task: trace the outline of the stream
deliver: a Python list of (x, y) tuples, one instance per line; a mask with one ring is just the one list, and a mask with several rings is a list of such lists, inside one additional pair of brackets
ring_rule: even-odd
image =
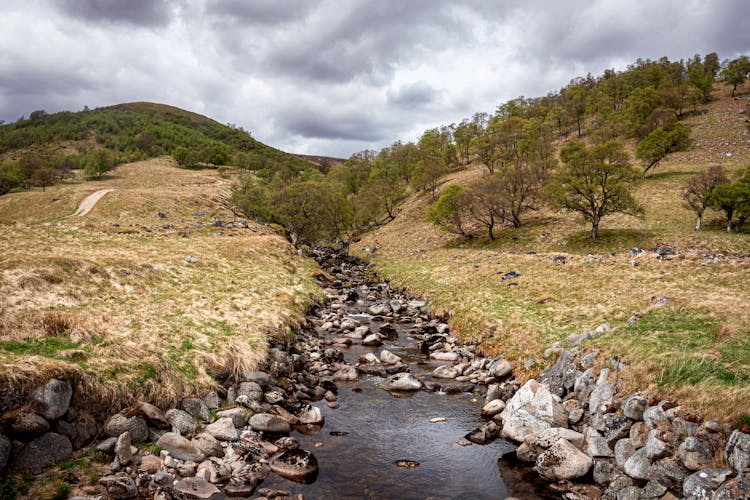
[[(430, 319), (419, 308), (421, 303), (390, 289), (386, 284), (374, 281), (364, 265), (354, 260), (319, 260), (321, 266), (335, 279), (324, 285), (331, 302), (324, 308), (310, 314), (309, 320), (317, 327), (317, 335), (342, 352), (344, 362), (355, 366), (368, 353), (378, 357), (384, 349), (400, 357), (411, 373), (424, 383), (435, 382), (447, 390), (404, 392), (389, 392), (380, 387), (386, 373), (377, 373), (389, 365), (367, 365), (356, 380), (337, 380), (337, 409), (330, 408), (324, 400), (315, 403), (325, 414), (325, 425), (317, 430), (291, 433), (301, 442), (303, 448), (313, 451), (319, 462), (319, 473), (306, 484), (299, 484), (272, 474), (264, 483), (264, 487), (282, 489), (308, 498), (347, 499), (469, 499), (538, 498), (544, 496), (543, 487), (530, 469), (507, 463), (499, 458), (516, 447), (501, 438), (483, 446), (466, 441), (465, 436), (482, 424), (481, 410), (484, 403), (484, 385), (478, 384), (474, 392), (468, 392), (455, 380), (433, 379), (432, 371), (439, 366), (452, 363), (431, 360), (420, 351), (420, 331), (424, 331), (424, 324), (415, 325), (414, 320)], [(321, 329), (332, 318), (349, 320), (359, 326), (365, 325), (374, 333), (387, 323), (396, 330), (397, 337), (378, 346), (365, 346), (352, 331), (337, 327)], [(367, 309), (393, 300), (406, 304), (402, 310), (380, 315), (367, 314)], [(354, 337), (351, 346), (341, 344), (342, 337)]]

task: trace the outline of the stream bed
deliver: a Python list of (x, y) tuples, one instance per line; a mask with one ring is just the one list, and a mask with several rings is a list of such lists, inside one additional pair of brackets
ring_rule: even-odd
[[(377, 373), (381, 367), (377, 364), (361, 370), (357, 380), (337, 380), (337, 399), (332, 408), (323, 401), (315, 403), (325, 414), (325, 425), (319, 429), (293, 433), (305, 449), (312, 450), (319, 461), (319, 472), (305, 484), (300, 484), (272, 475), (263, 483), (266, 487), (282, 489), (308, 498), (375, 499), (470, 499), (537, 498), (544, 496), (543, 485), (537, 481), (532, 470), (502, 461), (500, 457), (516, 448), (505, 440), (497, 440), (485, 445), (472, 444), (464, 437), (482, 424), (483, 384), (475, 385), (475, 391), (455, 390), (462, 385), (446, 379), (432, 379), (433, 369), (449, 363), (429, 359), (420, 348), (420, 337), (412, 319), (429, 319), (419, 306), (420, 302), (391, 290), (386, 284), (372, 281), (364, 266), (354, 260), (348, 265), (335, 261), (320, 263), (336, 279), (325, 288), (331, 301), (326, 307), (311, 314), (310, 321), (318, 326), (317, 333), (343, 354), (343, 363), (362, 366), (365, 355), (380, 357), (381, 351), (386, 350), (399, 357), (411, 374), (424, 383), (434, 382), (442, 387), (435, 391), (390, 392), (380, 387), (386, 373)], [(370, 332), (378, 332), (384, 325), (392, 332), (382, 345), (366, 346), (352, 330), (324, 324), (333, 317), (352, 321), (359, 326), (366, 325)], [(379, 307), (394, 300), (405, 305), (400, 312), (397, 305), (383, 315), (367, 314), (372, 306)], [(354, 337), (350, 346), (341, 344), (342, 337)]]

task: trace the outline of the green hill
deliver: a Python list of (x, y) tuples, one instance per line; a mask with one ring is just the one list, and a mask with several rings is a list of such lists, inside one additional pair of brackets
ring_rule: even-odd
[(275, 174), (287, 176), (314, 166), (300, 158), (261, 143), (241, 128), (223, 124), (204, 116), (174, 107), (155, 103), (135, 102), (76, 112), (66, 111), (50, 114), (42, 110), (32, 112), (28, 117), (0, 127), (0, 152), (3, 162), (0, 174), (11, 187), (45, 186), (65, 178), (71, 169), (82, 168), (94, 161), (112, 165), (170, 154), (181, 166), (231, 165), (253, 170), (265, 177), (271, 177)]

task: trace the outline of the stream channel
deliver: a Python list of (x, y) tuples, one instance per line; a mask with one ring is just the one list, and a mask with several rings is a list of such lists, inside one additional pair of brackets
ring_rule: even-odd
[[(501, 438), (483, 446), (468, 442), (464, 436), (482, 424), (481, 412), (486, 388), (480, 383), (473, 392), (418, 391), (405, 393), (389, 392), (378, 386), (385, 377), (360, 371), (359, 379), (348, 381), (337, 380), (339, 409), (330, 408), (324, 400), (315, 403), (325, 414), (325, 426), (308, 434), (293, 432), (304, 448), (313, 451), (319, 462), (319, 472), (309, 484), (298, 484), (272, 474), (264, 483), (264, 487), (283, 489), (295, 494), (302, 493), (306, 499), (470, 499), (537, 498), (544, 496), (543, 488), (530, 469), (502, 461), (500, 457), (516, 447)], [(358, 260), (318, 260), (335, 281), (323, 284), (331, 302), (321, 309), (310, 314), (311, 324), (320, 325), (331, 318), (350, 319), (376, 333), (383, 324), (390, 323), (398, 333), (395, 340), (384, 340), (381, 346), (365, 346), (356, 337), (349, 347), (334, 342), (348, 332), (341, 328), (317, 329), (317, 335), (343, 352), (345, 362), (354, 366), (367, 352), (377, 356), (385, 349), (400, 357), (411, 373), (423, 382), (433, 381), (432, 372), (438, 366), (450, 363), (431, 360), (418, 349), (420, 334), (429, 319), (420, 309), (420, 302), (393, 290), (374, 276)], [(368, 307), (399, 300), (404, 306), (403, 311), (374, 316), (367, 313)], [(444, 388), (459, 385), (453, 380), (433, 379)], [(411, 461), (411, 467), (398, 466), (396, 461)], [(368, 372), (378, 373), (376, 367)]]

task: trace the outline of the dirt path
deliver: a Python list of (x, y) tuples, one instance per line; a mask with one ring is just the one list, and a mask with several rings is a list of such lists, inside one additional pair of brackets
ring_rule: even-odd
[(90, 212), (94, 207), (99, 200), (105, 195), (114, 189), (104, 189), (95, 192), (85, 198), (80, 204), (76, 212), (71, 216), (76, 216), (80, 217), (84, 216)]

